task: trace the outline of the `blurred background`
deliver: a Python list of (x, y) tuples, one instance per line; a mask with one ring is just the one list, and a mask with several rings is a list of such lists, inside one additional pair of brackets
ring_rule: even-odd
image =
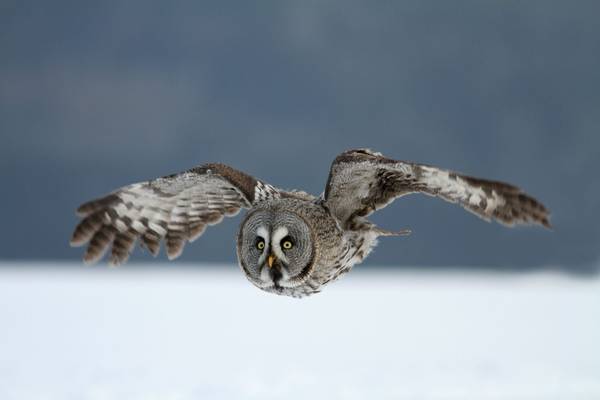
[[(553, 268), (575, 273), (597, 272), (600, 249), (599, 205), (600, 106), (600, 3), (592, 1), (566, 2), (526, 1), (384, 2), (340, 1), (269, 2), (76, 2), (72, 1), (26, 2), (5, 0), (0, 3), (0, 179), (3, 184), (3, 228), (0, 232), (1, 260), (79, 260), (83, 252), (67, 245), (77, 220), (73, 211), (81, 203), (129, 183), (154, 178), (210, 161), (225, 162), (280, 187), (304, 189), (315, 194), (322, 193), (331, 161), (342, 150), (366, 146), (393, 158), (427, 163), (486, 178), (514, 183), (545, 203), (552, 212), (553, 232), (537, 228), (510, 229), (485, 223), (455, 206), (426, 196), (408, 196), (372, 217), (387, 229), (412, 228), (412, 237), (382, 239), (367, 265), (458, 266), (521, 269)], [(211, 228), (180, 257), (183, 262), (235, 262), (234, 239), (240, 217)], [(131, 260), (146, 261), (151, 257), (136, 249)]]

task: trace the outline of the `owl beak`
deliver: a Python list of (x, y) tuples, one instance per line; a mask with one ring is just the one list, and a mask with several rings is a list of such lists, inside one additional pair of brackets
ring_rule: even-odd
[(274, 262), (276, 258), (274, 255), (270, 254), (267, 259), (267, 264), (269, 268), (272, 268)]

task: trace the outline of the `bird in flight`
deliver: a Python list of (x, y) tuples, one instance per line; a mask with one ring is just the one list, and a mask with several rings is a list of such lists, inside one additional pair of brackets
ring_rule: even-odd
[(302, 297), (316, 293), (366, 258), (377, 243), (377, 237), (407, 235), (409, 231), (389, 231), (378, 227), (367, 219), (370, 214), (386, 206), (397, 198), (413, 193), (421, 193), (455, 203), (487, 221), (495, 220), (507, 226), (518, 224), (536, 224), (550, 228), (549, 213), (544, 205), (515, 186), (506, 183), (476, 178), (432, 166), (391, 159), (367, 149), (356, 149), (341, 153), (333, 161), (323, 195), (317, 197), (301, 191), (280, 189), (224, 164), (205, 164), (180, 173), (122, 187), (103, 197), (81, 205), (76, 212), (81, 219), (70, 240), (72, 246), (87, 246), (83, 261), (90, 263), (99, 261), (110, 247), (110, 263), (116, 265), (126, 262), (136, 241), (156, 257), (163, 241), (169, 259), (178, 258), (185, 244), (202, 235), (207, 226), (218, 224), (226, 216), (236, 215), (242, 207), (248, 210), (241, 223), (237, 237), (237, 254), (240, 267), (250, 282), (264, 291), (295, 297)]

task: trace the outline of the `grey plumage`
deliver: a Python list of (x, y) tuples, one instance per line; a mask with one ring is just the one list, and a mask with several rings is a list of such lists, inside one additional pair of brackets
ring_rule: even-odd
[(383, 208), (396, 198), (412, 193), (422, 193), (440, 198), (460, 205), (469, 211), (488, 221), (494, 219), (503, 224), (510, 225), (521, 223), (537, 223), (549, 228), (548, 211), (542, 204), (516, 187), (505, 183), (464, 176), (454, 172), (430, 166), (388, 159), (378, 153), (363, 149), (347, 151), (338, 156), (333, 162), (325, 193), (325, 199), (333, 214), (343, 223), (352, 222), (355, 218), (369, 215), (375, 210)]
[(155, 256), (159, 253), (160, 243), (164, 242), (169, 259), (179, 257), (186, 242), (197, 239), (209, 225), (217, 224), (226, 216), (234, 216), (244, 207), (250, 210), (243, 220), (238, 234), (237, 251), (240, 266), (250, 281), (261, 289), (279, 294), (300, 297), (315, 293), (368, 256), (379, 236), (402, 235), (405, 231), (391, 232), (380, 229), (365, 218), (373, 212), (386, 206), (396, 198), (412, 193), (423, 193), (455, 203), (485, 220), (495, 220), (506, 225), (523, 224), (539, 224), (550, 228), (548, 210), (539, 202), (516, 187), (505, 183), (470, 177), (430, 166), (393, 160), (366, 149), (343, 152), (333, 162), (323, 196), (318, 198), (301, 191), (283, 191), (224, 164), (207, 164), (181, 173), (123, 187), (102, 198), (84, 204), (76, 211), (83, 220), (76, 226), (70, 245), (79, 246), (89, 243), (83, 259), (87, 262), (97, 262), (110, 247), (110, 263), (115, 264), (126, 262), (137, 240)]

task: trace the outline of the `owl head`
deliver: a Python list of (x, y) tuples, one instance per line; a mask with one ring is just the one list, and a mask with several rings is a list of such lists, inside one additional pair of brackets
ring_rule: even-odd
[(242, 222), (238, 233), (237, 248), (238, 258), (242, 269), (250, 281), (258, 287), (264, 290), (276, 292), (287, 292), (304, 284), (313, 271), (316, 252), (312, 229), (306, 218), (291, 207), (286, 207), (287, 202), (266, 204), (249, 212)]

